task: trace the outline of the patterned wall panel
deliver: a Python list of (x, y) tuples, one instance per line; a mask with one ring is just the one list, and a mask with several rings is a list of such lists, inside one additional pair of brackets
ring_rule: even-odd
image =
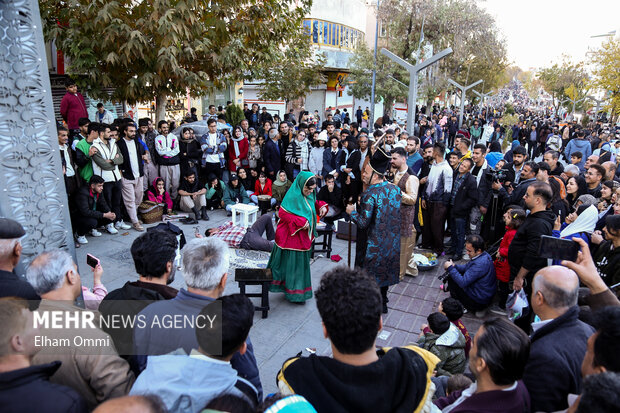
[(38, 4), (37, 0), (0, 0), (0, 215), (16, 219), (26, 228), (27, 234), (23, 240), (23, 258), (18, 272), (22, 273), (25, 267), (37, 254), (46, 249), (57, 248), (67, 249), (75, 258), (73, 241), (55, 126), (53, 105)]

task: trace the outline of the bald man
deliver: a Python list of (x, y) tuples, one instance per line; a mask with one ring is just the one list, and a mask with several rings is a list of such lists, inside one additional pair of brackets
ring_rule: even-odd
[(602, 163), (602, 165), (605, 169), (606, 173), (603, 181), (614, 180), (616, 171), (616, 165), (615, 163), (611, 161), (607, 161), (607, 162)]
[(163, 413), (167, 411), (165, 406), (160, 398), (155, 395), (149, 395), (145, 396), (126, 396), (112, 399), (105, 402), (98, 406), (92, 413)]
[(526, 365), (523, 380), (530, 394), (531, 400), (531, 411), (554, 411), (568, 408), (567, 398), (568, 394), (579, 394), (581, 387), (581, 364), (587, 348), (587, 340), (594, 332), (592, 327), (578, 320), (579, 310), (577, 303), (579, 284), (577, 275), (573, 270), (560, 266), (549, 266), (540, 270), (535, 274), (532, 287), (531, 306), (537, 317), (532, 324), (532, 329), (530, 357)]

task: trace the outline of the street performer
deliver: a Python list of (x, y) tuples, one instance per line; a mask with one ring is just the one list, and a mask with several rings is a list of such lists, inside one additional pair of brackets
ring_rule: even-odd
[(359, 228), (366, 229), (368, 236), (365, 255), (361, 267), (374, 276), (381, 291), (383, 304), (383, 314), (387, 313), (387, 295), (388, 287), (399, 282), (400, 267), (399, 263), (400, 245), (400, 222), (401, 190), (396, 186), (386, 182), (384, 177), (391, 159), (382, 148), (377, 148), (369, 163), (362, 172), (362, 181), (370, 186), (361, 194), (360, 212), (356, 212), (356, 204), (347, 205), (346, 212), (350, 215), (351, 219)]
[(395, 169), (394, 184), (400, 188), (402, 197), (400, 210), (401, 220), (400, 228), (401, 232), (400, 267), (400, 279), (402, 280), (405, 275), (418, 276), (418, 271), (417, 266), (413, 257), (413, 252), (415, 247), (417, 234), (414, 223), (416, 208), (415, 208), (418, 195), (419, 181), (415, 175), (409, 173), (406, 159), (408, 155), (403, 147), (397, 147), (392, 150), (392, 165)]

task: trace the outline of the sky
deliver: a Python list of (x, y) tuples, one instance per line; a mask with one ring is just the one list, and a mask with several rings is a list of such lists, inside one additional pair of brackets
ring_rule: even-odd
[(620, 33), (620, 0), (481, 0), (479, 4), (494, 17), (498, 28), (505, 38), (509, 60), (524, 70), (545, 67), (561, 62), (561, 54), (567, 54), (577, 61), (585, 60), (588, 48), (598, 48), (607, 38), (591, 38), (591, 36), (607, 33), (614, 30)]

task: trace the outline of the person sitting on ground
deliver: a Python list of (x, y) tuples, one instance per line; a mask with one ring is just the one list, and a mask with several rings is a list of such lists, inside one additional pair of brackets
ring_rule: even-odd
[(253, 323), (254, 307), (249, 298), (238, 293), (221, 297), (203, 308), (199, 314), (204, 320), (214, 320), (211, 324), (197, 322), (195, 327), (196, 345), (186, 357), (174, 353), (149, 357), (147, 367), (139, 376), (130, 392), (131, 395), (157, 394), (162, 398), (169, 411), (180, 411), (198, 413), (213, 399), (224, 394), (230, 394), (245, 398), (255, 407), (258, 403), (258, 391), (250, 382), (240, 376), (231, 365), (230, 361), (235, 354), (244, 355), (247, 350), (247, 339)]
[(4, 412), (40, 412), (85, 413), (89, 411), (85, 401), (75, 390), (67, 386), (49, 382), (52, 376), (59, 368), (62, 362), (54, 361), (44, 364), (33, 364), (33, 356), (43, 348), (32, 345), (38, 332), (34, 325), (33, 315), (28, 308), (28, 303), (20, 298), (1, 298), (0, 303), (0, 343), (0, 404)]
[(473, 412), (488, 413), (492, 412), (519, 413), (530, 411), (530, 399), (527, 389), (521, 380), (530, 350), (530, 341), (525, 333), (508, 320), (500, 318), (485, 321), (475, 334), (469, 361), (469, 367), (476, 380), (465, 390), (452, 392), (448, 396), (435, 401), (435, 405), (444, 411), (454, 413)]
[(40, 298), (29, 283), (22, 277), (18, 276), (14, 271), (20, 260), (22, 252), (22, 246), (20, 240), (26, 233), (23, 227), (18, 222), (8, 218), (0, 218), (0, 297), (19, 297), (27, 300), (36, 301), (40, 300)]
[(227, 212), (227, 216), (232, 216), (232, 206), (240, 203), (243, 204), (250, 204), (250, 200), (245, 189), (239, 181), (239, 177), (235, 174), (231, 174), (228, 184), (224, 186), (224, 194), (222, 200), (223, 203)]
[[(174, 281), (176, 269), (175, 261), (178, 244), (176, 237), (165, 231), (154, 230), (146, 232), (134, 240), (131, 246), (131, 252), (138, 279), (137, 281), (127, 281), (123, 286), (108, 293), (99, 306), (99, 311), (103, 316), (108, 317), (119, 315), (123, 317), (132, 317), (136, 315), (151, 302), (155, 301), (173, 299), (179, 291), (169, 285)], [(112, 336), (116, 348), (121, 356), (126, 358), (133, 352), (133, 328), (107, 328), (103, 329)], [(130, 357), (130, 362), (134, 361)]]
[(448, 284), (450, 295), (454, 298), (460, 301), (467, 310), (473, 312), (480, 312), (489, 306), (496, 292), (496, 276), (492, 258), (484, 249), (484, 240), (478, 235), (471, 235), (466, 238), (465, 248), (470, 261), (463, 265), (455, 265), (452, 260), (448, 260), (444, 265), (444, 269), (448, 271), (449, 275)]
[(254, 188), (254, 192), (250, 195), (250, 199), (254, 204), (258, 205), (258, 196), (264, 195), (270, 197), (270, 204), (272, 207), (276, 205), (276, 200), (272, 196), (272, 181), (268, 178), (264, 172), (260, 172), (258, 179), (255, 183)]
[(207, 191), (206, 188), (201, 188), (195, 173), (193, 169), (185, 171), (183, 179), (179, 186), (180, 204), (180, 209), (185, 212), (193, 211), (196, 221), (201, 219), (206, 221), (210, 220), (207, 213), (206, 200), (205, 195)]
[(525, 366), (523, 381), (530, 393), (533, 411), (557, 411), (568, 407), (567, 398), (568, 394), (578, 394), (581, 389), (581, 371), (580, 367), (586, 351), (588, 338), (593, 334), (593, 328), (578, 320), (579, 309), (577, 302), (579, 282), (575, 272), (562, 266), (548, 266), (538, 271), (533, 280), (531, 298), (531, 308), (540, 320), (532, 323), (531, 349), (529, 358)]
[(416, 346), (396, 347), (377, 351), (375, 345), (378, 332), (382, 329), (382, 297), (375, 279), (362, 270), (339, 266), (323, 275), (320, 285), (316, 292), (317, 307), (323, 323), (323, 335), (330, 340), (333, 357), (320, 356), (312, 354), (308, 357), (295, 357), (286, 361), (277, 376), (278, 388), (283, 395), (298, 394), (306, 398), (318, 412), (341, 413), (354, 412), (371, 413), (430, 411), (433, 386), (430, 379), (439, 360), (436, 356)]
[(272, 191), (273, 197), (276, 201), (276, 206), (279, 206), (282, 202), (286, 194), (292, 185), (292, 182), (288, 180), (287, 173), (283, 170), (278, 171), (278, 172), (276, 181), (273, 182)]
[(450, 322), (446, 316), (438, 311), (430, 314), (427, 318), (428, 324), (422, 325), (420, 337), (417, 344), (424, 349), (429, 351), (439, 357), (440, 361), (436, 366), (437, 376), (448, 376), (455, 374), (464, 373), (467, 362), (465, 351), (466, 339), (456, 326)]
[(103, 178), (97, 175), (93, 175), (90, 180), (89, 185), (80, 187), (75, 198), (76, 211), (72, 220), (76, 228), (76, 239), (79, 244), (87, 244), (86, 233), (98, 238), (101, 234), (96, 228), (102, 225), (107, 225), (113, 222), (116, 216), (114, 212), (111, 212), (103, 196), (104, 182)]
[(473, 383), (471, 379), (463, 374), (456, 374), (447, 378), (446, 397), (453, 393), (459, 391), (463, 391), (471, 386), (472, 382)]
[(465, 348), (465, 354), (467, 358), (471, 347), (471, 338), (468, 332), (461, 319), (464, 313), (464, 309), (461, 303), (457, 300), (451, 297), (448, 297), (441, 301), (438, 307), (438, 311), (446, 316), (450, 322), (456, 326), (464, 336), (466, 341)]
[[(183, 274), (187, 288), (181, 288), (176, 297), (170, 300), (157, 301), (144, 308), (139, 314), (149, 328), (134, 329), (134, 354), (143, 355), (159, 355), (168, 354), (180, 348), (187, 354), (199, 347), (195, 331), (191, 328), (183, 328), (175, 329), (175, 334), (170, 334), (170, 329), (153, 321), (161, 318), (165, 315), (173, 318), (178, 317), (196, 317), (204, 307), (222, 295), (228, 278), (229, 258), (230, 253), (227, 245), (222, 240), (210, 237), (205, 239), (194, 239), (185, 245), (182, 252), (182, 260)], [(259, 392), (262, 398), (262, 389), (256, 360), (254, 356), (252, 343), (248, 337), (247, 344), (247, 351), (242, 355), (236, 352), (231, 361), (232, 366), (241, 377), (250, 381)], [(142, 371), (146, 365), (146, 359), (140, 357), (138, 366)]]
[[(52, 382), (72, 387), (85, 399), (90, 409), (107, 399), (126, 395), (135, 379), (126, 361), (119, 357), (109, 336), (98, 328), (85, 328), (79, 330), (80, 336), (83, 340), (97, 340), (91, 342), (100, 344), (95, 348), (85, 345), (74, 345), (62, 347), (60, 351), (42, 350), (33, 359), (33, 364), (44, 364), (61, 360), (61, 366), (51, 378)], [(81, 278), (72, 257), (66, 252), (58, 249), (41, 253), (31, 263), (26, 272), (26, 278), (42, 299), (38, 312), (59, 312), (79, 313), (87, 311), (73, 304), (81, 294)], [(39, 326), (39, 335), (51, 340), (66, 340), (73, 344), (76, 333), (74, 328), (63, 329), (55, 328), (51, 324)], [(85, 314), (78, 318), (84, 319)]]
[(334, 175), (328, 174), (325, 178), (325, 185), (318, 191), (317, 200), (326, 202), (328, 206), (328, 211), (324, 218), (325, 222), (332, 222), (340, 216), (344, 209), (344, 207), (341, 189), (336, 185)]
[(207, 206), (207, 208), (211, 210), (216, 209), (223, 208), (223, 201), (224, 191), (225, 185), (223, 181), (219, 180), (215, 174), (211, 173), (208, 178), (207, 185), (206, 183), (205, 187), (207, 191), (205, 195)]
[[(257, 180), (248, 170), (247, 168), (238, 168), (237, 172), (240, 182), (246, 190), (248, 197), (250, 197), (254, 193), (255, 183)], [(256, 171), (252, 170), (250, 171), (256, 173)]]
[[(270, 252), (273, 248), (275, 236), (275, 232), (272, 221), (273, 217), (271, 213), (267, 213), (260, 216), (252, 226), (248, 228), (233, 225), (232, 221), (229, 221), (219, 227), (205, 230), (205, 237), (210, 237), (218, 238), (227, 243), (229, 247)], [(196, 234), (196, 238), (202, 238), (201, 234)], [(265, 233), (267, 239), (261, 237)]]
[(153, 181), (152, 186), (148, 190), (146, 194), (148, 200), (164, 206), (164, 213), (172, 213), (173, 203), (169, 193), (165, 189), (165, 184), (164, 180), (160, 176)]

